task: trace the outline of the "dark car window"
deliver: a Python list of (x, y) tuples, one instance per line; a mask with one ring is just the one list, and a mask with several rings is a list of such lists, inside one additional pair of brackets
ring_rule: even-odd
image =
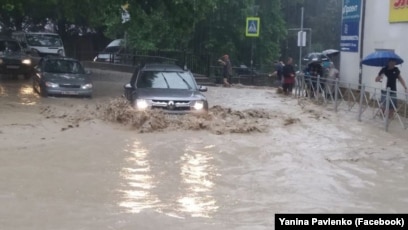
[(62, 46), (62, 42), (59, 36), (58, 35), (48, 34), (27, 34), (26, 36), (28, 44), (28, 45), (33, 46), (52, 47), (58, 47)]
[(106, 47), (103, 52), (108, 53), (116, 53), (120, 51), (121, 47), (119, 46), (113, 46), (109, 47)]
[(139, 88), (159, 88), (182, 89), (195, 89), (195, 85), (193, 80), (191, 74), (187, 72), (174, 72), (152, 71), (143, 71), (140, 75), (137, 80), (136, 87)]
[(19, 43), (16, 41), (0, 41), (0, 52), (6, 53), (11, 52), (11, 53), (16, 52), (20, 52), (21, 50)]
[(60, 60), (56, 59), (58, 60), (47, 60), (44, 64), (44, 72), (53, 73), (60, 73), (79, 74), (85, 74), (85, 72), (82, 66), (78, 61), (68, 60)]

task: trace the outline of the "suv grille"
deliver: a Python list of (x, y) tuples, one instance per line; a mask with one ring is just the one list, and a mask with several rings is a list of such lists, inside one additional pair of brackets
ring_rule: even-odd
[(180, 101), (162, 100), (153, 100), (152, 103), (152, 108), (157, 109), (157, 108), (166, 110), (179, 111), (186, 111), (190, 110), (191, 106), (189, 105), (191, 104), (190, 101)]

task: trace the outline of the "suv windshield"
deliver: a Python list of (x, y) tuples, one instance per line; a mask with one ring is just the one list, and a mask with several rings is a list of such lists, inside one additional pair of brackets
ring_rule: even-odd
[(11, 53), (20, 52), (21, 50), (21, 49), (18, 42), (14, 41), (7, 40), (9, 41), (0, 41), (0, 52), (5, 53)]
[(59, 73), (78, 74), (84, 74), (85, 72), (82, 66), (79, 62), (75, 61), (67, 60), (47, 60), (45, 63), (44, 67), (44, 71), (50, 73)]
[(195, 85), (192, 77), (190, 73), (186, 72), (174, 72), (152, 71), (143, 71), (139, 76), (136, 84), (137, 88), (146, 88), (167, 89), (165, 88), (174, 89), (195, 89)]
[(62, 45), (62, 43), (60, 38), (58, 35), (48, 34), (27, 34), (26, 36), (28, 45), (33, 46), (53, 47), (61, 47)]

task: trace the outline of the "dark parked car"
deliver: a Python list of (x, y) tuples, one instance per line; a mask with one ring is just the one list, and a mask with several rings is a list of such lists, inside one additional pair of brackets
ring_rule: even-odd
[(34, 68), (33, 85), (33, 89), (43, 96), (54, 95), (75, 95), (88, 97), (92, 97), (93, 85), (90, 75), (90, 71), (86, 71), (78, 60), (70, 58), (60, 57), (45, 57), (40, 60), (38, 65)]
[(31, 76), (33, 68), (31, 58), (26, 54), (24, 52), (19, 42), (11, 38), (0, 37), (0, 74), (10, 74), (16, 76), (20, 75), (24, 75), (25, 78), (29, 78)]
[(201, 92), (207, 91), (206, 86), (198, 86), (192, 73), (183, 69), (176, 65), (170, 64), (146, 64), (141, 68), (136, 70), (132, 77), (131, 82), (125, 85), (125, 96), (137, 110), (156, 109), (161, 109), (168, 113), (195, 113), (206, 112), (208, 109), (208, 103), (206, 98)]

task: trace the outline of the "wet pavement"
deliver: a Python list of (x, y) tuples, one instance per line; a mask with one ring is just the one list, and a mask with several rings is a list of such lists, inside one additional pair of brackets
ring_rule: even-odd
[(40, 112), (44, 105), (59, 110), (87, 112), (81, 108), (105, 102), (122, 94), (122, 87), (130, 75), (102, 72), (95, 72), (95, 93), (93, 99), (59, 97), (55, 98), (41, 98), (32, 92), (30, 80), (0, 79), (0, 197), (0, 229), (12, 230), (37, 229), (208, 229), (273, 229), (274, 214), (278, 212), (333, 213), (351, 212), (356, 213), (401, 213), (407, 211), (408, 195), (407, 162), (407, 136), (386, 133), (377, 127), (355, 121), (355, 117), (322, 110), (311, 104), (302, 109), (295, 99), (282, 97), (269, 89), (231, 88), (227, 89), (211, 87), (207, 93), (210, 103), (239, 110), (248, 109), (265, 109), (275, 116), (267, 122), (269, 131), (239, 134), (227, 133), (220, 135), (206, 131), (177, 130), (140, 133), (129, 127), (97, 119), (82, 119), (67, 129), (72, 124), (70, 120), (56, 117), (47, 117)]

